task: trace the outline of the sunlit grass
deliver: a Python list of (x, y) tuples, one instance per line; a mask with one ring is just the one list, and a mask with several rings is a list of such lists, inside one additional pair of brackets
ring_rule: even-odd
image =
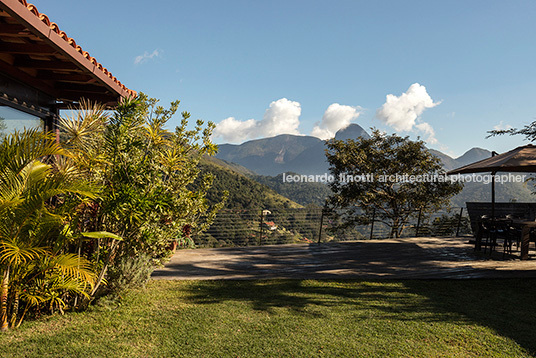
[(0, 336), (1, 357), (278, 357), (390, 356), (422, 357), (439, 356), (526, 357), (536, 350), (534, 327), (536, 312), (533, 302), (536, 291), (534, 280), (419, 281), (272, 281), (152, 281), (145, 290), (132, 291), (117, 301), (102, 301), (88, 312), (66, 314), (24, 324), (20, 329)]

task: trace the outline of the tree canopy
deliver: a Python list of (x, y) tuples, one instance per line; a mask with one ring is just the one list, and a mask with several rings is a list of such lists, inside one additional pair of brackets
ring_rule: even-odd
[(462, 189), (462, 184), (447, 181), (438, 158), (428, 151), (423, 141), (413, 141), (408, 138), (395, 135), (389, 135), (373, 129), (370, 139), (349, 140), (345, 141), (332, 139), (327, 144), (327, 156), (333, 180), (330, 185), (333, 192), (326, 205), (341, 221), (340, 229), (348, 228), (353, 225), (370, 223), (373, 217), (378, 221), (382, 221), (390, 227), (392, 236), (398, 237), (404, 228), (404, 224), (412, 217), (429, 213), (449, 204), (449, 199)]

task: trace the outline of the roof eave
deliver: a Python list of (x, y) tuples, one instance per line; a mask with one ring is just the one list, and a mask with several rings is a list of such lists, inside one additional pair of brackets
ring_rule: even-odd
[(11, 16), (19, 21), (31, 31), (35, 35), (41, 38), (48, 44), (66, 56), (77, 66), (99, 81), (109, 90), (117, 94), (118, 100), (122, 97), (137, 96), (136, 92), (128, 89), (123, 85), (114, 77), (105, 73), (101, 65), (92, 57), (78, 46), (74, 47), (32, 12), (23, 4), (17, 0), (0, 0), (0, 7)]

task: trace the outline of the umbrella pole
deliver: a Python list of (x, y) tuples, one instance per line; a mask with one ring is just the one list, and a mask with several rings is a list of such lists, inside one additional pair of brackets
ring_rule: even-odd
[(497, 173), (493, 172), (490, 174), (492, 175), (491, 182), (491, 187), (492, 191), (491, 196), (491, 216), (492, 222), (495, 221), (495, 174)]
[[(491, 172), (492, 178), (491, 184), (492, 188), (492, 208), (491, 206), (492, 212), (491, 211), (492, 224), (495, 220), (495, 176), (496, 172)], [(491, 156), (493, 157), (497, 155), (498, 155), (498, 153), (494, 151), (492, 151)]]

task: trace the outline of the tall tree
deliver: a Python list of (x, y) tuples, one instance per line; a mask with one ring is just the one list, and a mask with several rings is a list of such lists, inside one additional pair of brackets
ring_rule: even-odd
[(335, 139), (328, 141), (327, 157), (334, 180), (330, 185), (333, 193), (328, 200), (328, 208), (341, 218), (341, 228), (346, 228), (356, 224), (369, 224), (373, 217), (391, 227), (391, 236), (399, 237), (409, 219), (420, 214), (425, 215), (447, 205), (450, 198), (461, 190), (461, 184), (446, 181), (438, 158), (431, 154), (426, 148), (423, 141), (413, 141), (408, 138), (395, 135), (388, 135), (377, 130), (373, 130), (371, 138), (345, 141)]

